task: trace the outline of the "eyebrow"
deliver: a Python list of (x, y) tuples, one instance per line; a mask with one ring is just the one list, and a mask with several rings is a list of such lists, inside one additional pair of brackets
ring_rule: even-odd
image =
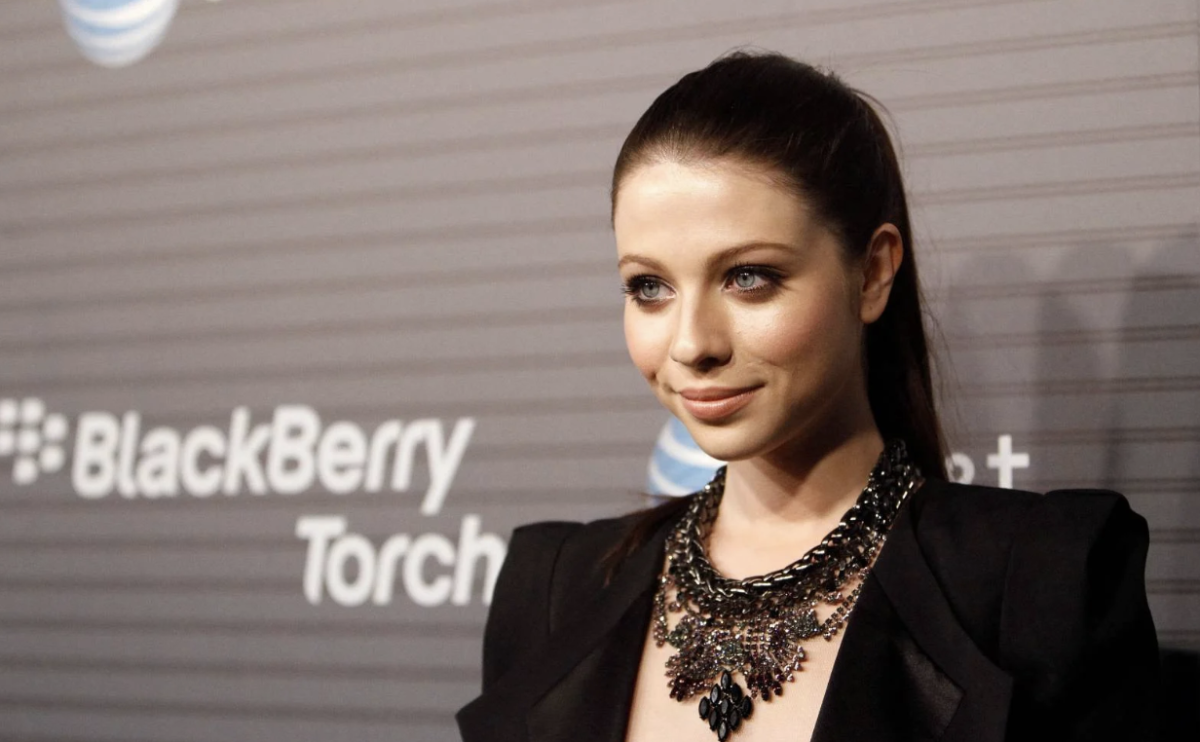
[[(707, 262), (708, 268), (726, 262), (744, 253), (760, 249), (780, 249), (790, 251), (796, 249), (791, 245), (777, 242), (757, 240), (738, 244), (725, 249), (710, 258)], [(633, 254), (629, 254), (620, 258), (617, 265), (618, 269), (627, 264), (634, 263), (641, 264), (656, 270), (665, 270), (665, 266), (660, 262), (650, 257)]]

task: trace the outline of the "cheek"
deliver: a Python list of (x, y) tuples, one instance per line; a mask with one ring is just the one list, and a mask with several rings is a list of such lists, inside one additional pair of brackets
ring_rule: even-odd
[(789, 370), (811, 364), (814, 351), (819, 350), (818, 340), (820, 333), (815, 330), (810, 316), (798, 316), (795, 312), (781, 312), (756, 318), (748, 323), (742, 339), (743, 350), (766, 365)]
[(771, 307), (746, 318), (741, 335), (743, 349), (767, 365), (788, 370), (802, 376), (834, 371), (846, 364), (847, 354), (857, 342), (853, 318), (841, 302), (825, 300), (821, 301), (799, 301)]
[(665, 323), (648, 316), (641, 312), (635, 307), (630, 307), (625, 310), (624, 328), (627, 347), (631, 360), (646, 379), (652, 380), (656, 377), (666, 358), (669, 347), (670, 339), (666, 332)]

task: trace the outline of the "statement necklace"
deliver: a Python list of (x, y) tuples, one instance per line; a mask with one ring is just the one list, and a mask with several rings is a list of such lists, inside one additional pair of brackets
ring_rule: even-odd
[[(825, 538), (796, 561), (779, 570), (738, 581), (717, 574), (704, 548), (724, 492), (725, 467), (700, 491), (693, 495), (686, 511), (666, 541), (667, 570), (660, 578), (653, 605), (653, 637), (658, 647), (668, 643), (677, 650), (666, 662), (671, 697), (683, 702), (701, 693), (698, 714), (722, 742), (752, 715), (755, 696), (767, 701), (783, 692), (783, 683), (793, 680), (806, 658), (802, 642), (819, 635), (830, 641), (844, 625), (862, 589), (862, 580), (847, 595), (842, 588), (855, 577), (865, 578), (901, 505), (923, 479), (900, 440), (888, 442), (856, 503)], [(833, 606), (833, 612), (823, 621), (817, 620), (816, 609), (821, 602)], [(668, 613), (683, 613), (674, 629), (669, 628)], [(732, 678), (739, 671), (745, 679), (745, 689)]]

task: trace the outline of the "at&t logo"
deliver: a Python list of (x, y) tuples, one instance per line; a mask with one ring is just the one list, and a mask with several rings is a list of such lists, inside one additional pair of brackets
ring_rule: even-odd
[(98, 65), (113, 68), (128, 66), (144, 58), (162, 41), (178, 7), (178, 0), (59, 0), (67, 32), (85, 57)]

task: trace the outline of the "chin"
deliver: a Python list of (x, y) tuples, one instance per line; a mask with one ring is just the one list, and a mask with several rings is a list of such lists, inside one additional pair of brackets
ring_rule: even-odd
[(756, 435), (744, 425), (732, 424), (718, 426), (697, 422), (684, 414), (680, 418), (684, 423), (696, 444), (708, 455), (716, 459), (728, 462), (751, 458), (769, 449), (765, 441), (759, 440), (762, 435)]

